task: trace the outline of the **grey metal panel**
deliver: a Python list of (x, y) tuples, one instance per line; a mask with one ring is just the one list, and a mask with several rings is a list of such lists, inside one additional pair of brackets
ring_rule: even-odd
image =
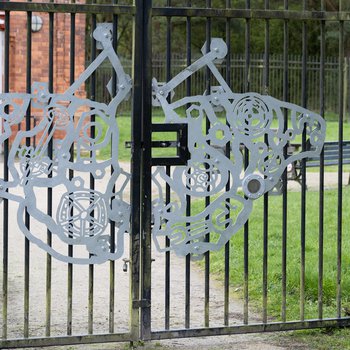
[[(207, 251), (220, 249), (244, 224), (248, 219), (253, 207), (253, 201), (278, 185), (282, 175), (289, 163), (320, 154), (325, 139), (326, 125), (322, 117), (315, 113), (299, 106), (278, 100), (270, 96), (252, 92), (239, 94), (233, 92), (223, 78), (215, 65), (223, 59), (227, 52), (226, 43), (221, 39), (215, 38), (211, 40), (209, 53), (205, 53), (206, 43), (202, 50), (203, 56), (165, 84), (153, 80), (154, 104), (162, 106), (166, 122), (188, 124), (188, 148), (191, 155), (187, 166), (176, 166), (170, 176), (163, 167), (158, 167), (153, 174), (154, 183), (159, 192), (159, 198), (154, 201), (154, 223), (153, 234), (156, 246), (161, 251), (173, 250), (179, 255), (184, 256), (191, 253), (194, 258), (199, 258)], [(190, 96), (171, 102), (171, 95), (176, 87), (195, 72), (204, 67), (208, 67), (220, 86), (212, 87), (211, 91), (200, 96)], [(285, 146), (302, 134), (305, 128), (312, 149), (285, 157), (283, 151)], [(190, 216), (186, 216), (186, 195), (194, 199), (215, 196), (213, 200), (202, 212)], [(172, 201), (166, 204), (162, 186), (163, 182), (167, 183), (175, 194)], [(242, 146), (249, 150), (249, 165), (244, 170), (244, 163), (241, 151)], [(291, 127), (284, 131), (284, 111), (289, 113)], [(207, 117), (211, 126), (208, 133), (203, 133), (202, 124)], [(228, 142), (231, 146), (231, 154), (228, 158), (221, 150)], [(168, 237), (171, 244), (167, 247), (161, 247), (162, 237)], [(204, 242), (204, 236), (210, 232), (214, 234), (210, 242)], [(226, 120), (219, 119), (216, 112), (223, 111), (226, 116)], [(186, 110), (185, 117), (176, 112), (181, 108)], [(230, 177), (230, 190), (224, 190)], [(231, 217), (224, 216), (230, 211)], [(264, 142), (265, 135), (268, 142)]]
[[(31, 94), (0, 94), (0, 117), (3, 118), (4, 132), (0, 137), (0, 142), (9, 139), (12, 134), (11, 127), (20, 123), (23, 119), (30, 102), (33, 109), (41, 110), (43, 117), (39, 123), (30, 130), (18, 131), (14, 139), (9, 155), (8, 166), (11, 176), (10, 181), (0, 180), (0, 197), (18, 202), (17, 218), (19, 227), (28, 239), (58, 259), (70, 263), (88, 264), (99, 263), (120, 258), (124, 252), (124, 237), (129, 228), (130, 206), (124, 198), (123, 193), (130, 179), (130, 175), (121, 168), (118, 161), (118, 147), (119, 131), (115, 115), (119, 104), (128, 97), (131, 89), (131, 79), (124, 71), (112, 45), (112, 33), (109, 24), (101, 24), (93, 33), (95, 40), (99, 42), (102, 49), (101, 53), (71, 86), (62, 94), (50, 94), (46, 83), (33, 82)], [(116, 73), (117, 79), (116, 93), (108, 104), (101, 103), (77, 97), (75, 93), (106, 58), (110, 61)], [(57, 251), (38, 236), (35, 227), (27, 228), (23, 219), (25, 211), (33, 218), (44, 225), (63, 242), (72, 245), (80, 245), (86, 248), (84, 256), (70, 257)], [(53, 188), (64, 185), (66, 192), (61, 196), (56, 215), (52, 217), (43, 212), (38, 206), (36, 192), (39, 188)], [(68, 170), (74, 170), (81, 173), (91, 173), (95, 180), (109, 176), (107, 184), (103, 192), (90, 189), (88, 182), (80, 176), (76, 176), (70, 180), (68, 176)], [(52, 159), (47, 156), (48, 145), (56, 130), (64, 133), (64, 137), (57, 142)], [(113, 138), (113, 147), (110, 158), (105, 160), (98, 160), (96, 156), (98, 151), (107, 145)], [(116, 225), (115, 251), (111, 253), (111, 235), (106, 231), (109, 220), (114, 221)], [(21, 141), (36, 136), (39, 140), (35, 145), (25, 146)], [(74, 162), (70, 160), (70, 149), (75, 143), (77, 156)], [(89, 135), (92, 125), (95, 129), (96, 138)], [(81, 115), (75, 124), (73, 118), (78, 111)], [(21, 187), (23, 194), (14, 193), (13, 189)], [(114, 171), (110, 176), (105, 172), (112, 166)], [(100, 117), (92, 122), (91, 115)], [(118, 181), (120, 188), (113, 188)], [(19, 167), (15, 165), (18, 156)], [(102, 132), (106, 128), (105, 136)]]

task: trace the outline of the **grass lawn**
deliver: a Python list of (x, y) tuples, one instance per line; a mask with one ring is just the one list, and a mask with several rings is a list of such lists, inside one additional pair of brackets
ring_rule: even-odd
[[(299, 192), (289, 192), (288, 197), (287, 266), (287, 320), (294, 320), (299, 318), (300, 259), (300, 228), (301, 196)], [(282, 249), (282, 196), (269, 196), (269, 204), (268, 263), (269, 267), (268, 274), (268, 283), (269, 299), (268, 306), (269, 314), (278, 320), (281, 311)], [(323, 291), (324, 317), (334, 317), (336, 313), (335, 303), (337, 274), (337, 190), (327, 190), (325, 194), (324, 237), (324, 287)], [(318, 203), (319, 193), (308, 191), (306, 205), (306, 260), (305, 317), (310, 318), (317, 317), (318, 283), (318, 242), (319, 226)], [(249, 294), (257, 308), (262, 304), (261, 290), (262, 286), (263, 237), (263, 200), (261, 198), (254, 203), (254, 209), (250, 217), (249, 225)], [(344, 292), (344, 302), (350, 302), (350, 254), (346, 254), (350, 249), (350, 215), (347, 215), (346, 208), (350, 207), (350, 188), (345, 186), (343, 194), (343, 207), (345, 211), (343, 219), (343, 277), (342, 284)], [(233, 286), (240, 288), (243, 284), (243, 229), (231, 239), (230, 265), (231, 263), (230, 279)], [(211, 254), (211, 269), (221, 276), (224, 272), (224, 251)], [(202, 206), (198, 202), (197, 206)]]
[[(269, 317), (275, 321), (281, 320), (282, 291), (282, 196), (270, 196), (269, 200), (268, 233), (268, 300), (267, 307)], [(286, 310), (287, 320), (300, 320), (300, 304), (301, 238), (300, 229), (301, 195), (297, 192), (289, 192), (288, 197), (287, 261), (287, 287)], [(305, 319), (318, 318), (319, 234), (319, 193), (308, 191), (306, 202), (305, 299)], [(325, 195), (324, 232), (323, 313), (324, 318), (336, 317), (337, 269), (337, 190), (326, 190)], [(262, 314), (263, 258), (263, 201), (261, 197), (254, 204), (254, 208), (249, 221), (249, 293), (250, 307), (258, 313)], [(343, 205), (344, 213), (343, 217), (342, 270), (342, 306), (350, 306), (350, 216), (348, 212), (350, 205), (350, 188), (345, 186), (343, 194)], [(242, 229), (230, 240), (230, 284), (237, 297), (243, 297), (244, 275), (244, 237)], [(349, 339), (345, 335), (350, 335), (350, 330), (338, 331), (332, 331), (338, 334), (337, 341), (338, 347), (330, 347), (331, 339), (328, 332), (316, 330), (305, 332), (293, 332), (291, 336), (315, 343), (313, 348), (322, 349), (350, 349)], [(224, 250), (210, 254), (210, 266), (212, 274), (221, 281), (224, 275)], [(193, 212), (201, 210), (202, 202), (195, 202)], [(314, 341), (316, 335), (321, 339), (326, 338), (320, 342)], [(308, 337), (308, 333), (312, 335), (312, 339)]]
[(297, 331), (289, 333), (285, 333), (285, 336), (292, 340), (298, 341), (299, 342), (306, 343), (310, 349), (325, 350), (350, 350), (350, 341), (349, 343), (350, 335), (350, 329), (327, 329), (317, 330), (301, 331)]

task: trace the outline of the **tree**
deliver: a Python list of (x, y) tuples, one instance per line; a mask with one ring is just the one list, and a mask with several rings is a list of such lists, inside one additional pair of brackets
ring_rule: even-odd
[[(131, 57), (132, 52), (132, 18), (127, 16), (118, 16), (118, 53), (123, 57)], [(184, 52), (184, 42), (187, 30), (186, 23), (187, 19), (182, 17), (173, 17), (170, 21), (171, 44), (173, 52)], [(161, 17), (153, 17), (153, 53), (165, 54), (166, 48), (167, 18)], [(265, 20), (251, 20), (250, 25), (250, 45), (252, 53), (263, 53), (265, 49)], [(191, 18), (191, 37), (193, 54), (197, 56), (206, 39), (206, 17), (201, 17)], [(246, 21), (242, 19), (231, 19), (231, 45), (233, 53), (243, 53), (245, 49), (245, 39)], [(284, 37), (283, 30), (284, 20), (270, 20), (270, 54), (279, 54), (283, 53), (283, 45)], [(289, 54), (302, 54), (302, 30), (303, 22), (299, 20), (292, 20), (288, 22), (289, 32)], [(320, 21), (307, 21), (308, 54), (318, 56), (320, 52)], [(326, 45), (327, 55), (334, 56), (337, 52), (339, 44), (339, 30), (336, 22), (327, 22), (326, 29), (326, 35), (327, 41)], [(153, 7), (163, 7), (170, 3), (173, 6), (179, 7), (183, 6), (206, 7), (208, 0), (153, 0)], [(226, 20), (213, 18), (211, 28), (211, 37), (220, 37), (226, 39)], [(344, 44), (346, 56), (350, 56), (350, 22), (344, 22), (345, 38)], [(289, 0), (288, 9), (298, 11), (303, 10), (303, 0)], [(321, 0), (307, 0), (307, 10), (317, 11), (321, 10)], [(325, 10), (330, 11), (339, 11), (339, 5), (337, 0), (325, 0)], [(284, 2), (280, 0), (269, 0), (270, 9), (284, 9)], [(112, 22), (113, 18), (112, 14), (97, 14), (97, 22)], [(246, 0), (231, 0), (232, 8), (241, 9), (246, 8)], [(214, 8), (226, 8), (226, 0), (212, 0), (210, 5)], [(261, 9), (265, 8), (265, 0), (251, 0), (251, 7)], [(350, 1), (343, 1), (343, 10), (350, 10)], [(101, 4), (110, 4), (110, 0), (97, 0)], [(88, 18), (87, 32), (90, 33), (90, 19)]]

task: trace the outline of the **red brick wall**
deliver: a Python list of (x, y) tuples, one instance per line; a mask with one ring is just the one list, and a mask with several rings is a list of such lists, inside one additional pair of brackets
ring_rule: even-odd
[[(27, 14), (23, 12), (11, 12), (10, 23), (10, 35), (11, 39), (10, 50), (10, 86), (11, 92), (25, 92), (26, 88), (26, 56)], [(63, 92), (69, 87), (70, 37), (70, 14), (60, 13), (54, 13), (54, 92), (59, 93)], [(42, 29), (38, 32), (32, 32), (32, 81), (48, 82), (49, 40), (49, 15), (46, 13), (35, 13), (34, 11), (33, 15), (39, 15), (43, 20), (43, 24)], [(85, 67), (85, 14), (76, 14), (75, 24), (76, 28), (75, 45), (75, 76), (78, 77)], [(79, 92), (79, 95), (85, 96), (83, 87)], [(60, 0), (55, 2), (66, 2)]]
[[(11, 12), (10, 21), (10, 92), (26, 92), (26, 63), (27, 55), (26, 46), (27, 42), (26, 38), (27, 34), (27, 14), (24, 12)], [(71, 15), (67, 13), (54, 13), (54, 52), (53, 81), (54, 93), (63, 93), (70, 85), (70, 31)], [(37, 15), (41, 17), (43, 21), (42, 29), (38, 32), (32, 32), (31, 71), (31, 82), (48, 82), (49, 62), (49, 15), (46, 13), (39, 13), (33, 12), (33, 15)], [(76, 14), (75, 19), (75, 26), (76, 30), (75, 39), (75, 79), (85, 70), (85, 24), (86, 16), (83, 14)], [(81, 97), (86, 97), (84, 84), (75, 95)], [(40, 113), (33, 111), (36, 115), (36, 118), (40, 118)], [(66, 2), (63, 0), (55, 1), (58, 2)]]

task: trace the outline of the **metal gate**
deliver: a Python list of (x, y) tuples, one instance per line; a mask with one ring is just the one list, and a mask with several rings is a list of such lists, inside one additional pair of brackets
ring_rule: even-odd
[[(0, 8), (4, 13), (4, 92), (1, 97), (2, 136), (4, 165), (0, 187), (3, 208), (2, 243), (2, 331), (1, 348), (31, 347), (145, 340), (347, 326), (350, 319), (342, 314), (342, 300), (348, 300), (348, 284), (342, 282), (349, 258), (341, 253), (349, 240), (343, 196), (349, 147), (343, 139), (348, 95), (345, 71), (345, 32), (350, 13), (343, 11), (341, 1), (336, 10), (328, 10), (324, 1), (311, 10), (304, 0), (300, 9), (289, 9), (287, 1), (270, 8), (269, 0), (252, 9), (249, 1), (238, 5), (231, 1), (166, 1), (135, 0), (106, 3), (2, 2)], [(328, 142), (324, 91), (327, 78), (325, 67), (327, 23), (336, 23), (337, 46), (339, 50), (338, 137), (335, 143)], [(316, 223), (307, 214), (308, 189), (307, 180), (312, 163), (318, 171), (318, 205), (317, 242), (310, 242), (317, 251), (316, 302), (309, 299), (308, 259), (310, 226)], [(300, 84), (302, 100), (297, 104), (289, 103), (289, 30), (291, 23), (299, 24), (303, 66)], [(308, 111), (308, 29), (316, 25), (319, 29), (319, 111)], [(283, 31), (283, 94), (279, 100), (268, 95), (272, 78), (269, 73), (272, 22)], [(37, 83), (32, 78), (33, 25), (41, 21), (32, 14), (43, 16), (47, 26), (46, 49), (47, 81)], [(56, 29), (61, 19), (69, 36), (69, 85), (63, 92), (54, 90), (59, 53), (55, 55)], [(264, 30), (263, 84), (260, 91), (250, 92), (251, 37), (254, 30)], [(18, 14), (24, 15), (22, 63), (16, 66), (25, 91), (13, 91), (10, 73), (13, 66), (11, 32)], [(232, 91), (234, 77), (230, 63), (233, 39), (244, 41), (245, 56), (245, 84), (240, 91)], [(86, 33), (92, 35), (86, 50), (91, 63), (79, 76), (75, 71), (80, 52), (76, 47), (76, 39), (83, 34), (76, 27), (79, 15), (86, 16)], [(113, 72), (107, 86), (110, 96), (109, 102), (94, 101), (99, 84), (96, 79), (98, 67), (105, 60), (109, 60)], [(125, 72), (118, 54), (118, 31), (129, 31), (133, 72)], [(336, 209), (326, 216), (325, 171), (329, 164), (336, 178)], [(251, 260), (256, 247), (260, 247), (261, 295), (251, 294)], [(157, 82), (152, 73), (152, 57), (156, 48), (166, 54), (166, 82)], [(172, 72), (171, 57), (175, 35), (186, 51), (187, 62), (181, 71)], [(291, 225), (289, 180), (298, 180), (292, 201), (298, 194), (299, 228)], [(331, 272), (324, 263), (334, 266), (335, 306), (324, 299), (325, 280)], [(330, 232), (326, 222), (332, 213), (337, 217), (333, 226), (335, 253), (332, 262), (325, 251)], [(204, 94), (192, 96), (191, 81), (198, 74), (205, 74)], [(280, 312), (270, 311), (269, 292), (273, 287), (280, 290)], [(269, 219), (276, 209), (269, 195), (277, 192), (281, 219), (272, 228)], [(291, 293), (299, 293), (299, 316), (288, 314), (288, 304)], [(289, 259), (291, 234), (299, 237), (297, 261)], [(131, 118), (119, 115), (118, 108), (130, 94)], [(262, 210), (259, 229), (248, 220), (260, 201)], [(192, 45), (194, 25), (202, 28), (202, 49)], [(270, 272), (269, 259), (277, 253), (281, 270), (273, 276)], [(213, 270), (222, 271), (218, 294), (213, 292)], [(123, 147), (130, 150), (130, 166), (120, 161)], [(291, 286), (289, 270), (300, 275), (298, 286)], [(270, 238), (277, 226), (279, 246), (271, 245)], [(176, 87), (185, 84), (186, 96), (176, 96)], [(244, 28), (245, 38), (235, 36), (236, 26)], [(221, 38), (213, 38), (212, 31), (221, 27)], [(212, 264), (213, 255), (222, 255), (221, 263)], [(241, 298), (232, 295), (231, 284), (235, 284)], [(123, 123), (128, 133), (121, 133)]]

